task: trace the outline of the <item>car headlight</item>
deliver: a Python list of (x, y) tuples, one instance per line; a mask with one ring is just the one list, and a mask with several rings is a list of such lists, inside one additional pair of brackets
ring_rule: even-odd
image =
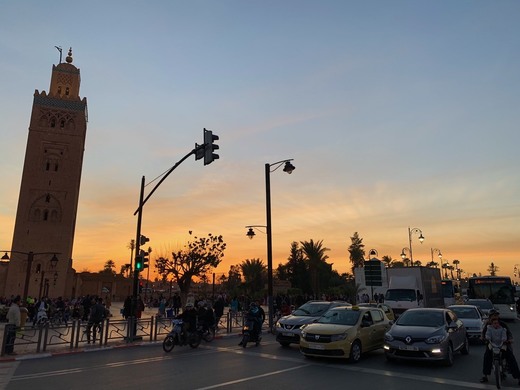
[(425, 340), (426, 343), (429, 344), (438, 344), (445, 340), (447, 336), (448, 335), (436, 335), (438, 336), (433, 336)]
[(306, 334), (305, 330), (302, 329), (300, 334), (301, 336), (301, 338), (305, 338), (306, 336)]
[(345, 333), (333, 335), (331, 335), (331, 342), (339, 341), (344, 340), (347, 338), (347, 334), (345, 331)]
[(386, 342), (390, 342), (394, 340), (393, 336), (389, 333), (386, 333), (384, 337), (384, 339)]

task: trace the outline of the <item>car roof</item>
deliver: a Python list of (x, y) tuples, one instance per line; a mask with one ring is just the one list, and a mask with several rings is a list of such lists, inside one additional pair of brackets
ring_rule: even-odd
[(411, 308), (406, 310), (407, 311), (429, 311), (436, 312), (449, 310), (445, 308)]
[(447, 307), (448, 309), (455, 308), (473, 308), (478, 310), (479, 309), (478, 306), (473, 305), (461, 304), (454, 304), (456, 305), (451, 305)]

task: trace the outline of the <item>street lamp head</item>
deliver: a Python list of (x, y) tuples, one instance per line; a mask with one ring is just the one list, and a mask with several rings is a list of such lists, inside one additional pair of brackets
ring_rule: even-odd
[(401, 254), (402, 259), (404, 260), (406, 258), (406, 254), (404, 253), (404, 249)]
[(253, 228), (252, 229), (251, 226), (246, 234), (247, 237), (249, 237), (249, 239), (253, 239), (256, 234), (255, 233), (253, 229)]
[(56, 254), (54, 254), (50, 261), (51, 263), (51, 267), (54, 268), (55, 268), (58, 262), (58, 258), (57, 258)]
[(369, 261), (371, 257), (372, 256), (378, 256), (378, 253), (376, 249), (371, 249), (369, 252)]
[(284, 166), (283, 171), (289, 173), (287, 174), (291, 174), (294, 170), (295, 169), (294, 165), (291, 164), (290, 161), (286, 161)]
[(419, 239), (419, 240), (421, 244), (424, 240), (425, 239), (423, 235), (422, 234), (421, 232), (420, 235), (418, 239)]
[(10, 258), (7, 252), (5, 252), (5, 253), (1, 258), (2, 261), (6, 261), (10, 260)]

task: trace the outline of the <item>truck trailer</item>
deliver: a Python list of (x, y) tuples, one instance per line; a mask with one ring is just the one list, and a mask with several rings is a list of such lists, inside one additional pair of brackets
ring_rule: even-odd
[(387, 275), (389, 284), (385, 296), (385, 303), (392, 308), (395, 314), (398, 315), (410, 308), (423, 307), (444, 307), (444, 301), (442, 292), (441, 277), (439, 268), (419, 267), (387, 268)]

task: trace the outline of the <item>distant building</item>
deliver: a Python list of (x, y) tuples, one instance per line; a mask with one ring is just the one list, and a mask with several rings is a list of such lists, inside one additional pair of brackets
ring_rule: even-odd
[(87, 99), (80, 99), (80, 69), (73, 65), (71, 48), (65, 62), (53, 66), (49, 92), (35, 90), (30, 122), (12, 244), (9, 263), (3, 263), (0, 268), (0, 295), (20, 295), (37, 296), (46, 295), (52, 297), (64, 296), (68, 297), (77, 295), (75, 272), (72, 267), (72, 255), (87, 125)]

